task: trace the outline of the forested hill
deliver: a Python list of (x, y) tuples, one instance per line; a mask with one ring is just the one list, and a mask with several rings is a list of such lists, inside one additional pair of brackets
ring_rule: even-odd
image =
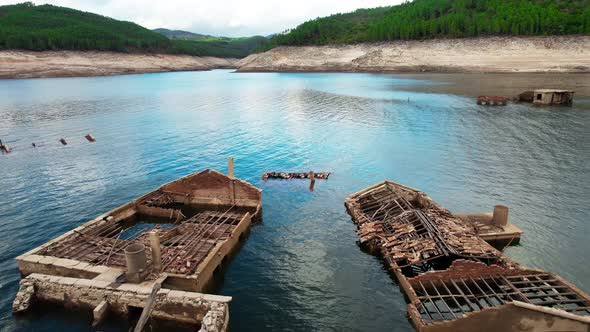
[(150, 53), (186, 54), (200, 56), (233, 57), (246, 57), (253, 49), (269, 42), (265, 37), (258, 37), (242, 38), (236, 41), (212, 39), (207, 38), (199, 41), (187, 40), (172, 40), (161, 34), (150, 30), (131, 22), (121, 21), (95, 14), (58, 6), (46, 5), (36, 6), (30, 2), (14, 5), (0, 6), (0, 49), (20, 49), (36, 51), (55, 50), (78, 50), (87, 51), (91, 50), (104, 51)]
[(151, 30), (158, 33), (159, 33), (169, 38), (170, 39), (184, 39), (189, 40), (209, 38), (213, 36), (194, 33), (186, 31), (180, 30), (171, 30), (163, 28), (158, 28), (156, 29)]
[(116, 20), (95, 14), (62, 7), (47, 5), (34, 6), (31, 2), (16, 5), (0, 6), (0, 48), (8, 49), (45, 50), (56, 50), (65, 49), (69, 50), (152, 51), (165, 50), (171, 47), (171, 43), (166, 37), (142, 27), (134, 23)]
[(543, 35), (590, 34), (590, 0), (415, 0), (397, 6), (358, 10), (351, 13), (334, 15), (309, 21), (285, 33), (272, 37), (272, 45), (315, 45), (419, 39), (474, 37), (496, 35)]

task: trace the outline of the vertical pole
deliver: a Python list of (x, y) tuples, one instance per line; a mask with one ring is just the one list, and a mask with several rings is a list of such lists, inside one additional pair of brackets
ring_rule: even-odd
[(229, 157), (228, 160), (228, 174), (229, 178), (234, 179), (234, 161), (232, 157)]
[(153, 230), (149, 232), (149, 237), (152, 256), (152, 260), (153, 268), (155, 272), (160, 272), (160, 271), (162, 267), (162, 262), (161, 249), (159, 235), (157, 230)]
[(229, 186), (230, 193), (231, 205), (235, 204), (235, 186), (234, 165), (234, 161), (232, 157), (228, 157), (228, 176), (230, 179), (230, 188)]

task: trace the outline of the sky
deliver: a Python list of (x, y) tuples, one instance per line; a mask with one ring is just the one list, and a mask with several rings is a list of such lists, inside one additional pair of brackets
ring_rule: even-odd
[[(38, 1), (32, 0), (37, 5), (47, 3), (95, 13), (121, 20), (131, 21), (150, 29), (163, 28), (183, 30), (210, 35), (235, 37), (239, 36), (262, 35), (267, 35), (283, 31), (313, 18), (352, 11), (359, 8), (369, 8), (399, 4), (403, 0), (296, 0), (292, 1), (264, 0), (169, 0), (162, 1), (152, 0), (50, 0)], [(0, 5), (13, 4), (27, 1), (0, 0)]]

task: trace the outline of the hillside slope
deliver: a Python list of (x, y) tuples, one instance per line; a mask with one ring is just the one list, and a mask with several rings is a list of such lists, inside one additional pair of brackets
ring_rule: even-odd
[(352, 13), (338, 14), (309, 21), (285, 33), (276, 35), (272, 39), (273, 46), (288, 45), (294, 46), (301, 45), (350, 44), (356, 43), (401, 40), (490, 36), (554, 35), (577, 34), (590, 34), (590, 1), (586, 0), (415, 0), (397, 6), (358, 10)]
[(256, 50), (266, 48), (270, 43), (269, 39), (263, 36), (243, 37), (238, 38), (220, 37), (198, 34), (186, 31), (178, 30), (171, 30), (160, 28), (152, 30), (165, 36), (173, 41), (174, 45), (171, 50), (175, 53), (186, 54), (206, 54), (211, 56), (243, 58), (252, 53)]
[(21, 49), (37, 51), (52, 50), (93, 50), (125, 52), (129, 51), (164, 52), (173, 45), (166, 37), (130, 22), (120, 21), (94, 14), (67, 8), (48, 5), (35, 6), (30, 2), (16, 5), (0, 6), (0, 49)]
[[(121, 21), (95, 14), (68, 8), (49, 5), (36, 6), (30, 2), (14, 5), (0, 6), (0, 49), (18, 49), (34, 51), (50, 51), (63, 50), (86, 51), (108, 51), (132, 53), (148, 53), (181, 54), (199, 56), (234, 57), (245, 57), (255, 49), (267, 43), (269, 39), (259, 36), (244, 38), (220, 38), (177, 31), (162, 29), (157, 32), (145, 28), (131, 22)], [(168, 38), (164, 34), (172, 36), (183, 36), (183, 38)]]
[(450, 39), (438, 39), (418, 41), (406, 41), (375, 43), (366, 43), (350, 45), (300, 46), (280, 46), (264, 53), (251, 55), (239, 61), (237, 65), (240, 72), (330, 72), (334, 71), (345, 72), (504, 72), (590, 72), (590, 36), (555, 36), (553, 37), (497, 37)]
[(158, 28), (156, 29), (152, 29), (152, 31), (156, 32), (165, 36), (170, 39), (180, 39), (191, 40), (209, 38), (213, 36), (194, 33), (186, 31), (180, 30), (171, 30), (163, 28)]

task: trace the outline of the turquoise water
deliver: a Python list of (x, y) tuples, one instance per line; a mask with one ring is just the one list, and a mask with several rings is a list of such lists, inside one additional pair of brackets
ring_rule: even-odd
[[(226, 172), (226, 157), (235, 157), (236, 175), (263, 189), (263, 222), (253, 228), (245, 244), (230, 263), (216, 292), (234, 297), (230, 308), (232, 331), (408, 331), (403, 295), (378, 259), (359, 250), (354, 227), (342, 204), (347, 195), (386, 178), (422, 189), (440, 203), (455, 212), (489, 212), (496, 203), (511, 206), (511, 221), (526, 231), (520, 246), (508, 248), (507, 255), (526, 265), (555, 272), (590, 292), (590, 265), (587, 260), (590, 206), (590, 105), (587, 75), (530, 77), (531, 85), (546, 86), (559, 78), (580, 90), (573, 107), (534, 107), (530, 105), (511, 105), (499, 108), (476, 106), (472, 94), (479, 81), (505, 88), (512, 82), (523, 82), (523, 75), (486, 76), (474, 75), (262, 74), (236, 74), (226, 70), (87, 78), (0, 80), (0, 138), (14, 149), (10, 155), (0, 155), (0, 325), (4, 330), (65, 331), (89, 330), (88, 317), (51, 310), (14, 318), (9, 310), (20, 280), (14, 258), (58, 235), (175, 178), (210, 167)], [(310, 192), (305, 181), (260, 181), (262, 173), (268, 170), (305, 171), (310, 170), (334, 172), (328, 181), (317, 181), (315, 191)], [(125, 322), (111, 322), (104, 330), (124, 329)], [(98, 142), (87, 143), (84, 134), (93, 133)], [(70, 143), (66, 147), (57, 142), (62, 136)]]

